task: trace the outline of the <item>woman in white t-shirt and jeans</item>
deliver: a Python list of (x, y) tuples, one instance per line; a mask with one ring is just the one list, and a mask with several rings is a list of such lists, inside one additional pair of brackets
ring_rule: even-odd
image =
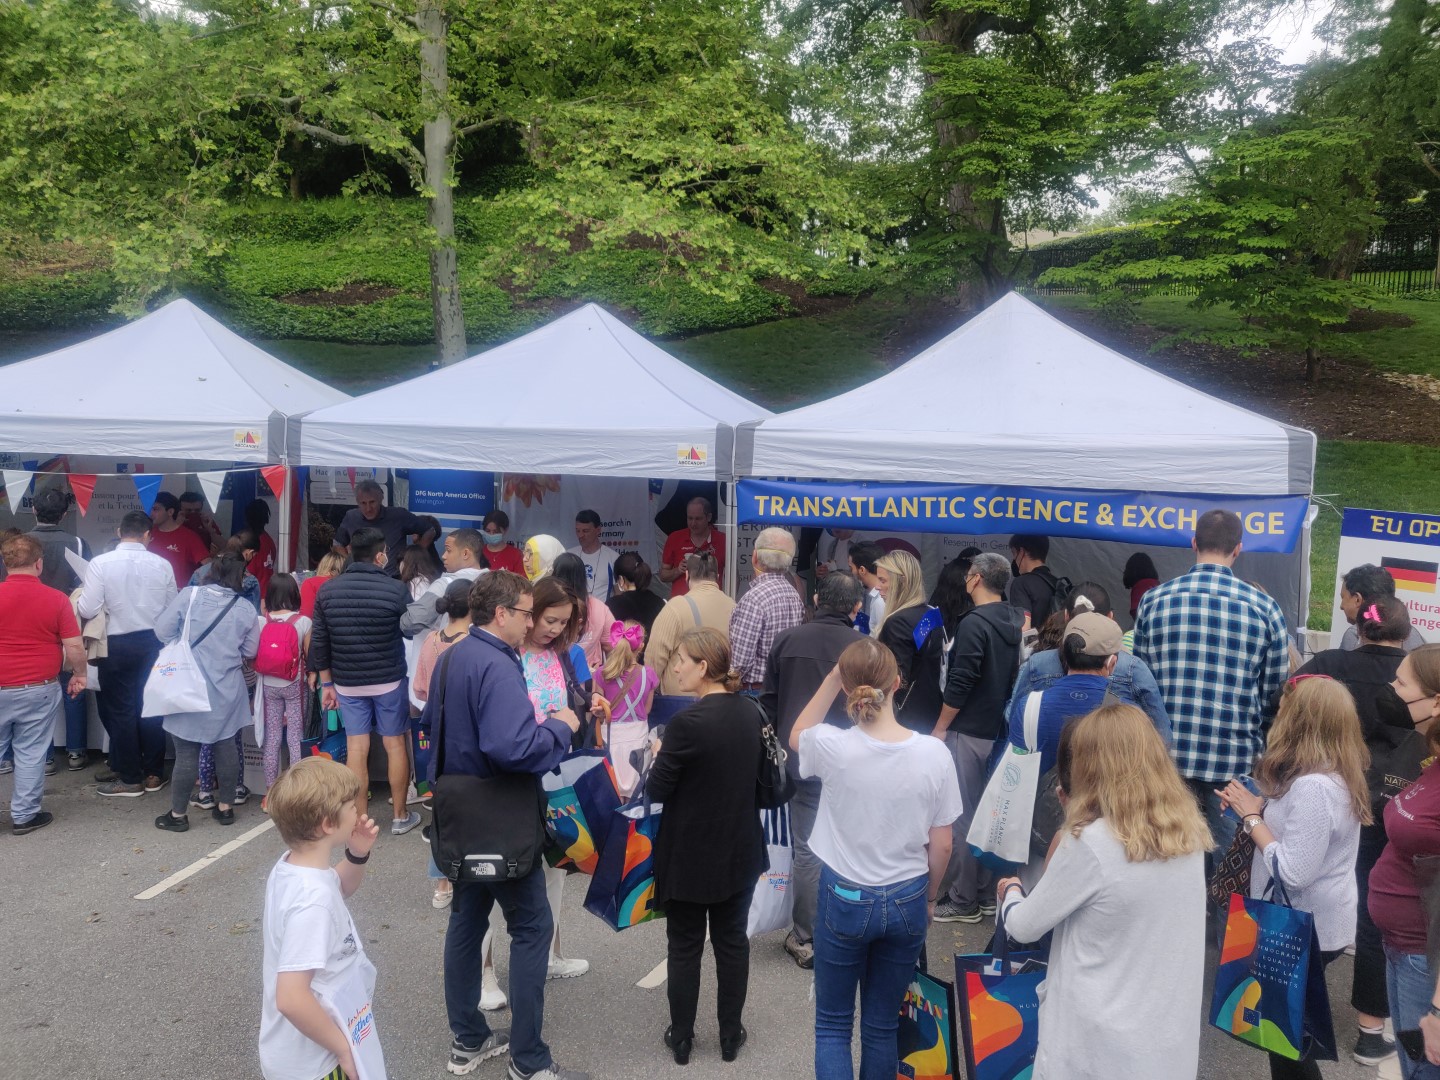
[[(817, 1080), (849, 1080), (854, 1074), (851, 1047), (857, 985), (861, 987), (861, 1080), (892, 1080), (896, 1063), (898, 1015), (924, 942), (952, 845), (951, 825), (961, 814), (962, 804), (953, 762), (942, 741), (906, 729), (895, 719), (893, 697), (900, 679), (893, 654), (873, 639), (862, 639), (849, 646), (798, 718), (790, 738), (790, 749), (799, 752), (800, 776), (823, 781), (819, 810), (809, 843), (822, 865), (814, 937)], [(854, 727), (841, 728), (823, 722), (836, 696), (843, 690)]]

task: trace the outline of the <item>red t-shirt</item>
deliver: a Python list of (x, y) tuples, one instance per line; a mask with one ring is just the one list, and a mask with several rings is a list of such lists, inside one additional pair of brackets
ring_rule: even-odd
[(485, 558), (491, 570), (504, 570), (525, 576), (522, 553), (516, 546), (508, 543), (499, 549), (485, 548), (484, 552)]
[(260, 532), (257, 553), (247, 565), (247, 572), (254, 576), (258, 581), (260, 597), (264, 598), (267, 592), (269, 582), (275, 571), (277, 547), (274, 541), (266, 532)]
[(303, 580), (300, 587), (300, 615), (313, 619), (316, 597), (321, 587), (333, 578), (316, 575)]
[(1426, 954), (1427, 918), (1420, 896), (1421, 884), (1416, 875), (1413, 859), (1418, 856), (1433, 861), (1440, 861), (1440, 760), (1425, 768), (1417, 780), (1404, 791), (1390, 800), (1383, 814), (1388, 843), (1369, 878), (1369, 912), (1387, 947), (1408, 954)]
[[(688, 527), (669, 534), (662, 553), (662, 566), (681, 567), (685, 557), (698, 551), (708, 551), (714, 554), (717, 560), (720, 579), (723, 583), (725, 566), (725, 544), (722, 532), (712, 527), (708, 541), (699, 547), (694, 544)], [(688, 581), (683, 575), (671, 583), (671, 596), (680, 596), (688, 593)]]
[(210, 550), (193, 530), (182, 526), (170, 531), (155, 530), (147, 549), (165, 560), (172, 566), (178, 590), (187, 587), (196, 569), (210, 557)]
[(60, 590), (45, 586), (36, 576), (16, 573), (8, 576), (0, 585), (0, 686), (20, 686), (55, 678), (62, 669), (63, 660), (62, 639), (80, 637), (80, 630), (69, 600)]

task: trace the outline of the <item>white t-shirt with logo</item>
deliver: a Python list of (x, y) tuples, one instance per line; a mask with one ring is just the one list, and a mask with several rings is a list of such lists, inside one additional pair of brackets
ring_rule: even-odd
[(613, 568), (620, 554), (606, 545), (602, 545), (593, 553), (586, 553), (578, 546), (570, 548), (568, 552), (580, 558), (586, 567), (587, 582), (590, 596), (604, 602), (608, 601), (612, 592), (614, 579)]
[(275, 863), (267, 882), (263, 922), (263, 994), (259, 1044), (261, 1068), (265, 1080), (318, 1080), (337, 1066), (337, 1057), (299, 1031), (279, 1011), (276, 1004), (277, 975), (282, 972), (312, 971), (311, 991), (350, 1038), (360, 1080), (385, 1080), (386, 1072), (371, 1007), (377, 971), (364, 952), (363, 943), (344, 902), (336, 870), (292, 866), (288, 852)]
[(819, 778), (823, 784), (820, 806), (809, 842), (812, 851), (839, 876), (860, 885), (875, 887), (899, 884), (928, 873), (927, 847), (931, 828), (951, 825), (961, 814), (963, 806), (953, 759), (944, 742), (929, 735), (914, 734), (903, 742), (889, 743), (872, 738), (859, 727), (844, 729), (822, 723), (800, 733), (799, 766), (801, 778)]

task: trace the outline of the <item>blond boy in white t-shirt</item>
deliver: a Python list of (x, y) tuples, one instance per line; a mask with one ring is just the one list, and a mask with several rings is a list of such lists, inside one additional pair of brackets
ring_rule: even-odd
[[(359, 886), (379, 830), (373, 819), (358, 814), (359, 779), (351, 770), (327, 758), (309, 757), (287, 768), (269, 789), (266, 809), (289, 849), (274, 866), (267, 881), (263, 925), (263, 995), (259, 1050), (264, 1080), (327, 1080), (340, 1070), (351, 1080), (386, 1080), (385, 1066), (371, 1007), (376, 976), (344, 901)], [(344, 851), (338, 866), (332, 863)]]

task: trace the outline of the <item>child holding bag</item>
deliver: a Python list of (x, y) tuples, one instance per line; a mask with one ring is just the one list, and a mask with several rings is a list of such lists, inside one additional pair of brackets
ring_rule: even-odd
[(638, 775), (630, 761), (632, 751), (642, 749), (649, 732), (648, 717), (654, 695), (659, 685), (659, 678), (651, 668), (639, 662), (638, 655), (645, 645), (645, 630), (637, 621), (612, 622), (607, 635), (607, 655), (602, 669), (595, 679), (595, 691), (609, 703), (611, 716), (608, 735), (609, 753), (621, 794), (628, 797), (638, 783)]

